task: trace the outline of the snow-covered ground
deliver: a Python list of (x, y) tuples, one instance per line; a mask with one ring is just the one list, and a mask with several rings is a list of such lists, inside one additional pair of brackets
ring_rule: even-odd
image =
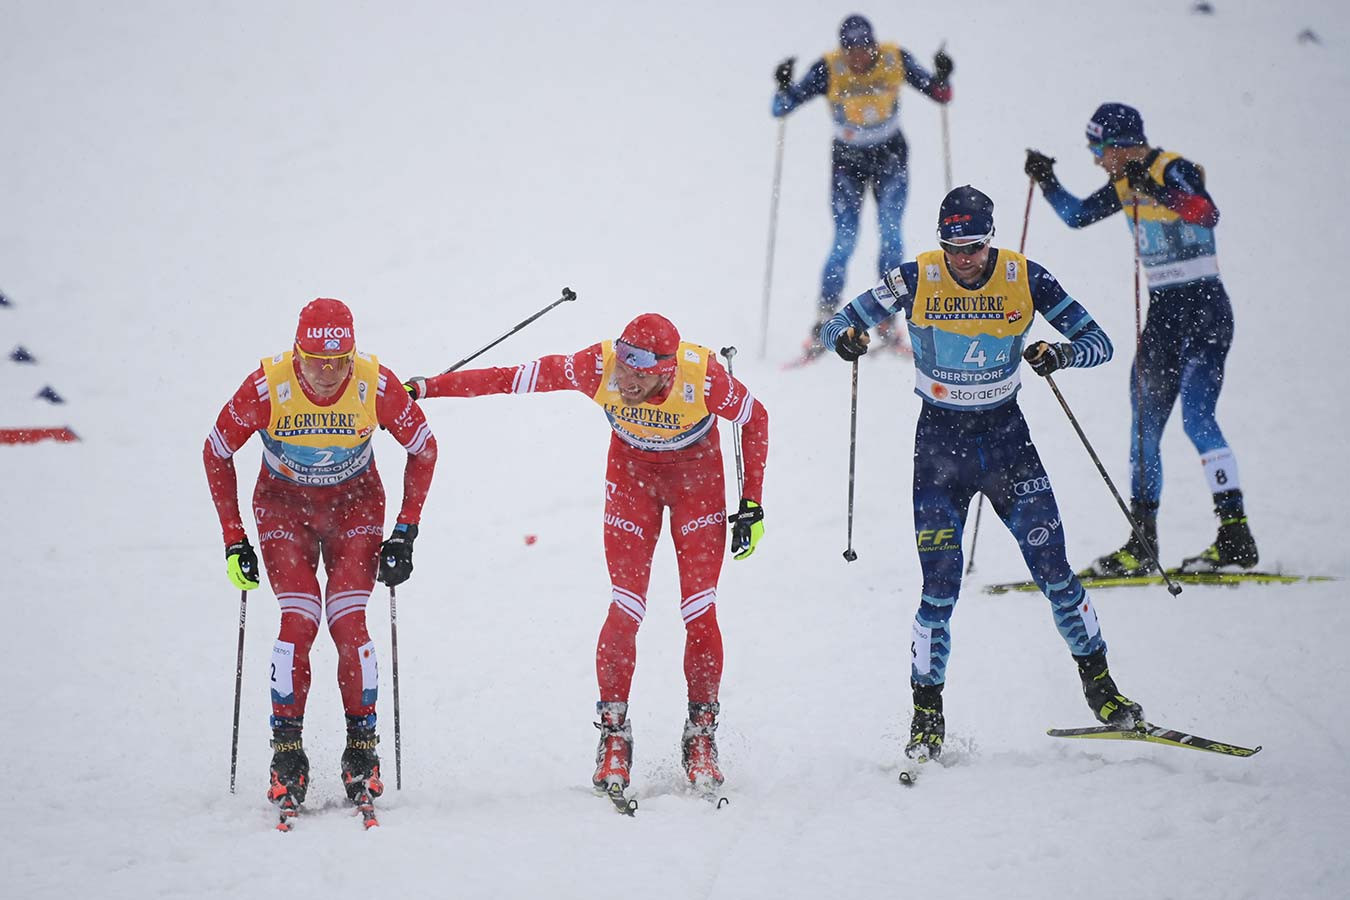
[[(985, 596), (978, 585), (1024, 577), (1013, 540), (985, 514), (975, 574), (958, 608), (946, 699), (951, 763), (907, 791), (894, 778), (908, 719), (908, 630), (920, 587), (909, 502), (913, 374), (894, 359), (863, 362), (854, 565), (844, 565), (849, 381), (842, 362), (780, 372), (806, 331), (828, 240), (828, 125), (820, 100), (789, 120), (768, 360), (756, 358), (775, 124), (768, 116), (774, 63), (792, 53), (803, 67), (829, 46), (847, 8), (822, 2), (557, 4), (88, 2), (9, 1), (0, 33), (0, 286), (16, 305), (0, 309), (0, 351), (22, 342), (69, 401), (61, 416), (83, 443), (0, 448), (0, 543), (9, 559), (6, 742), (11, 785), (0, 807), (0, 863), (10, 897), (335, 896), (578, 897), (1185, 896), (1338, 898), (1350, 893), (1346, 582), (1271, 588), (1101, 591), (1095, 595), (1119, 683), (1160, 723), (1266, 749), (1247, 761), (1147, 745), (1055, 742), (1043, 729), (1091, 723), (1071, 662), (1040, 596)], [(443, 452), (409, 583), (399, 595), (404, 786), (381, 801), (383, 828), (365, 834), (338, 804), (341, 721), (331, 643), (319, 638), (308, 718), (314, 815), (283, 837), (263, 796), (268, 758), (266, 663), (278, 613), (266, 589), (250, 594), (238, 794), (227, 793), (238, 594), (227, 584), (199, 452), (218, 408), (261, 356), (288, 347), (299, 307), (315, 296), (341, 296), (355, 308), (359, 341), (403, 377), (439, 371), (556, 297), (564, 284), (581, 295), (482, 359), (500, 365), (612, 337), (638, 311), (666, 312), (693, 341), (741, 347), (736, 370), (772, 413), (766, 537), (754, 558), (726, 565), (719, 595), (727, 652), (720, 737), (731, 805), (718, 811), (677, 791), (682, 639), (670, 543), (660, 544), (633, 695), (639, 817), (625, 820), (591, 795), (594, 640), (610, 596), (600, 546), (605, 420), (583, 397), (560, 395), (427, 404)], [(1187, 0), (1148, 0), (1112, 7), (1051, 0), (864, 9), (879, 29), (927, 59), (944, 39), (957, 64), (951, 120), (954, 173), (995, 197), (1002, 243), (1016, 247), (1025, 192), (1024, 147), (1052, 153), (1069, 188), (1084, 195), (1102, 182), (1083, 146), (1083, 122), (1103, 99), (1139, 105), (1154, 143), (1202, 161), (1221, 211), (1220, 258), (1239, 324), (1219, 414), (1238, 459), (1264, 567), (1347, 577), (1347, 494), (1338, 459), (1347, 440), (1337, 259), (1346, 239), (1347, 12), (1338, 2), (1216, 3), (1214, 16), (1193, 15)], [(1037, 198), (1027, 245), (1116, 337), (1117, 360), (1058, 381), (1119, 484), (1126, 484), (1127, 377), (1134, 318), (1130, 244), (1121, 220), (1070, 233)], [(1127, 528), (1052, 396), (1030, 375), (1021, 401), (1059, 494), (1075, 564), (1120, 544)], [(1203, 477), (1177, 421), (1168, 432), (1161, 549), (1173, 563), (1214, 536)], [(911, 91), (903, 114), (912, 154), (909, 251), (926, 248), (943, 185), (937, 109)], [(377, 591), (368, 618), (382, 655), (384, 758), (393, 767), (387, 596)], [(30, 370), (1, 363), (2, 424), (28, 424)], [(877, 247), (870, 204), (849, 288), (870, 286)], [(376, 452), (395, 495), (402, 451), (381, 437)], [(257, 468), (256, 441), (237, 458), (246, 491)]]

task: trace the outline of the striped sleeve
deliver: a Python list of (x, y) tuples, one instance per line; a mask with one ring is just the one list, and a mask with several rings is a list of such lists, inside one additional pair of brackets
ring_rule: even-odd
[(1088, 368), (1103, 364), (1112, 358), (1114, 348), (1109, 338), (1083, 306), (1064, 290), (1052, 274), (1035, 262), (1028, 260), (1027, 265), (1033, 301), (1036, 309), (1057, 331), (1070, 341), (1075, 353), (1071, 367)]
[(840, 336), (850, 328), (862, 333), (898, 314), (907, 315), (913, 301), (912, 286), (917, 278), (917, 264), (912, 262), (903, 264), (887, 273), (878, 285), (857, 297), (841, 310), (822, 327), (820, 337), (823, 346), (833, 351)]

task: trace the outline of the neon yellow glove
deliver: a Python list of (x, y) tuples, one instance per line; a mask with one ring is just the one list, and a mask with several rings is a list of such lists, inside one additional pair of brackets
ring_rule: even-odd
[(734, 559), (740, 560), (747, 558), (755, 551), (758, 541), (763, 537), (765, 530), (763, 522), (764, 513), (760, 504), (743, 498), (737, 513), (728, 518), (733, 524), (731, 549)]
[(245, 538), (226, 547), (227, 575), (233, 585), (242, 590), (253, 590), (260, 586), (258, 558), (248, 539)]

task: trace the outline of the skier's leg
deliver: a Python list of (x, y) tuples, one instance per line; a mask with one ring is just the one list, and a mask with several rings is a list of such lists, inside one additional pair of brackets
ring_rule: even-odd
[(880, 250), (877, 276), (883, 276), (904, 261), (902, 222), (908, 194), (907, 146), (901, 136), (887, 142), (877, 156), (878, 169), (875, 174), (874, 187), (880, 236)]
[(652, 555), (661, 526), (661, 507), (655, 495), (653, 481), (646, 468), (611, 450), (606, 476), (606, 498), (604, 510), (604, 548), (612, 585), (610, 606), (597, 643), (596, 666), (601, 702), (627, 702), (636, 660), (636, 635), (645, 613)]
[(330, 530), (324, 536), (324, 561), (327, 575), (325, 605), (329, 631), (337, 649), (338, 663), (337, 675), (345, 713), (349, 722), (360, 720), (373, 730), (378, 683), (375, 647), (367, 631), (365, 610), (375, 583), (385, 510), (384, 490), (364, 486), (344, 493), (340, 506), (333, 509)]
[(283, 491), (265, 491), (261, 482), (254, 494), (253, 503), (259, 538), (259, 549), (268, 579), (280, 605), (281, 617), (279, 632), (271, 655), (269, 676), (273, 709), (272, 728), (285, 727), (300, 731), (311, 678), (309, 652), (317, 633), (321, 608), (316, 573), (319, 553), (318, 536), (310, 529), (308, 509), (300, 498)]
[(835, 226), (834, 240), (823, 270), (819, 313), (823, 316), (834, 312), (839, 303), (845, 285), (847, 265), (856, 246), (865, 176), (858, 169), (854, 151), (836, 144), (833, 157), (831, 196), (831, 211)]
[(723, 665), (723, 642), (716, 614), (717, 586), (726, 547), (725, 489), (720, 455), (671, 468), (662, 492), (670, 507), (670, 516), (681, 589), (681, 615), (686, 627), (684, 666), (690, 703), (716, 703)]
[(1132, 424), (1130, 438), (1130, 455), (1132, 499), (1135, 503), (1156, 510), (1159, 505), (1163, 481), (1163, 472), (1160, 446), (1164, 429), (1176, 401), (1180, 386), (1182, 338), (1174, 311), (1168, 309), (1166, 300), (1157, 300), (1151, 304), (1131, 375), (1131, 398)]
[(1213, 498), (1214, 509), (1220, 523), (1216, 541), (1199, 555), (1185, 560), (1181, 568), (1189, 570), (1210, 570), (1233, 566), (1249, 568), (1259, 562), (1259, 554), (1247, 520), (1236, 457), (1223, 435), (1216, 418), (1216, 405), (1223, 383), (1225, 362), (1232, 341), (1233, 323), (1231, 307), (1221, 283), (1214, 281), (1191, 287), (1193, 298), (1180, 392), (1184, 429), (1200, 455), (1204, 473)]

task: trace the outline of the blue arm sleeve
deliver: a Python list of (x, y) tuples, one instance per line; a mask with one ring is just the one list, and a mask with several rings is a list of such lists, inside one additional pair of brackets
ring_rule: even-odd
[(913, 301), (913, 287), (917, 278), (917, 264), (912, 262), (903, 264), (887, 273), (876, 287), (858, 296), (832, 317), (821, 329), (820, 338), (823, 346), (833, 351), (840, 336), (851, 327), (860, 333), (878, 325), (895, 315), (902, 314), (907, 317)]
[(1086, 198), (1081, 200), (1068, 192), (1056, 179), (1052, 179), (1042, 184), (1042, 190), (1047, 200), (1060, 218), (1071, 228), (1081, 228), (1106, 218), (1122, 209), (1118, 196), (1113, 186), (1109, 183)]
[(778, 91), (774, 96), (771, 110), (774, 117), (781, 117), (788, 114), (802, 104), (815, 96), (828, 93), (828, 70), (822, 57), (814, 63), (802, 80), (786, 89)]
[(1072, 367), (1090, 368), (1109, 361), (1113, 354), (1113, 346), (1109, 338), (1082, 305), (1066, 292), (1051, 273), (1035, 262), (1028, 260), (1027, 265), (1033, 302), (1036, 310), (1058, 331), (1071, 342), (1074, 352)]
[(905, 72), (906, 83), (915, 89), (934, 99), (945, 103), (951, 92), (948, 85), (938, 82), (932, 74), (907, 50), (902, 49), (902, 60)]

